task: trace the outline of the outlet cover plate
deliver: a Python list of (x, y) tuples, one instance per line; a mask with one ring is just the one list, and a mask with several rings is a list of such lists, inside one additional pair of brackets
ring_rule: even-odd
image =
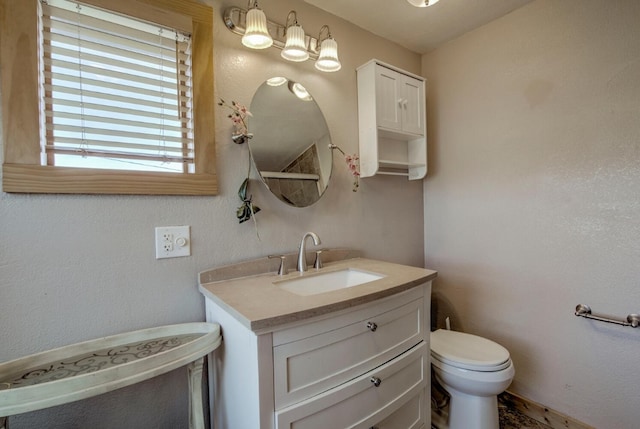
[(155, 227), (155, 237), (156, 259), (157, 259), (191, 256), (190, 226), (166, 226), (164, 227)]

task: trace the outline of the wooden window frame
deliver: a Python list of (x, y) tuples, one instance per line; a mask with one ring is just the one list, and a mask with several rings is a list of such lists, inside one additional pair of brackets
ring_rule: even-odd
[(191, 19), (192, 33), (194, 141), (195, 145), (195, 173), (167, 173), (60, 167), (41, 165), (40, 112), (38, 57), (38, 0), (0, 0), (0, 92), (2, 100), (2, 140), (4, 147), (4, 160), (2, 168), (2, 186), (4, 192), (15, 193), (92, 194), (169, 195), (217, 195), (218, 189), (215, 168), (214, 112), (215, 106), (213, 91), (213, 12), (211, 8), (191, 0), (79, 0), (83, 3), (171, 27), (177, 25), (172, 17), (178, 14)]

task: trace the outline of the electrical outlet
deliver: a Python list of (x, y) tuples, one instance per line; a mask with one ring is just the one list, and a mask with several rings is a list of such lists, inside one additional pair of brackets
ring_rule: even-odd
[(156, 259), (180, 257), (191, 255), (190, 226), (168, 226), (166, 227), (155, 227), (155, 234)]

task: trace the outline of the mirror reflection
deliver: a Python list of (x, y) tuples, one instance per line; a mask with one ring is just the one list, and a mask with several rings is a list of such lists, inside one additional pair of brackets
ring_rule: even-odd
[(312, 96), (303, 85), (283, 77), (277, 77), (266, 80), (257, 90), (252, 100), (250, 108), (252, 115), (250, 126), (253, 137), (249, 142), (249, 148), (257, 170), (263, 181), (272, 193), (282, 201), (296, 207), (306, 207), (318, 201), (327, 188), (332, 168), (332, 154), (329, 146), (331, 141), (327, 124), (321, 111)]

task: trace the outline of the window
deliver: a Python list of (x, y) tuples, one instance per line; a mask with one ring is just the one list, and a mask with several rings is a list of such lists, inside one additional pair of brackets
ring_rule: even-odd
[(0, 76), (2, 80), (3, 138), (5, 153), (3, 168), (3, 190), (7, 192), (130, 194), (212, 195), (217, 193), (213, 129), (212, 12), (210, 8), (188, 0), (83, 0), (79, 6), (71, 0), (51, 0), (42, 3), (40, 22), (38, 0), (0, 0)]
[(40, 66), (45, 122), (42, 134), (45, 164), (85, 168), (106, 168), (123, 170), (189, 172), (193, 159), (192, 104), (190, 43), (192, 35), (113, 14), (68, 0), (48, 0), (42, 5), (42, 27), (40, 47), (41, 61)]

